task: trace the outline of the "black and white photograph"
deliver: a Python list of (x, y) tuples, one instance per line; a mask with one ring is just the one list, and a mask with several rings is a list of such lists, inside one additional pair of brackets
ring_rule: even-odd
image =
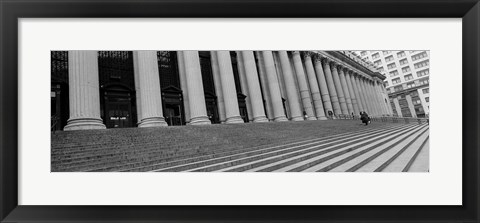
[(51, 51), (51, 172), (429, 172), (429, 133), (430, 93), (429, 88), (430, 50), (370, 50), (338, 51), (310, 50), (289, 51), (267, 50), (164, 51), (158, 50), (118, 51), (71, 50), (67, 51)]

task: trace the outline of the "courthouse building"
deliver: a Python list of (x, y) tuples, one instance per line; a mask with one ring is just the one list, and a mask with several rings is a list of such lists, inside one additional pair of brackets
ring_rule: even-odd
[[(51, 107), (53, 128), (59, 130), (72, 130), (135, 127), (148, 127), (174, 125), (197, 125), (223, 123), (320, 120), (340, 118), (350, 118), (364, 111), (373, 116), (390, 116), (404, 111), (397, 106), (398, 102), (390, 103), (384, 83), (385, 77), (372, 65), (350, 51), (51, 51)], [(397, 108), (392, 110), (391, 103)]]
[(401, 117), (427, 117), (429, 113), (429, 101), (430, 97), (429, 92), (429, 51), (357, 51), (363, 59), (373, 62), (380, 72), (386, 76), (385, 84), (389, 95), (391, 106), (393, 108), (393, 115)]

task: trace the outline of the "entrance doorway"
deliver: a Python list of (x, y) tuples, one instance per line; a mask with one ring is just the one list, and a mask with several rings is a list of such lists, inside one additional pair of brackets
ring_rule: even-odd
[(169, 86), (161, 90), (162, 91), (163, 113), (165, 120), (169, 126), (185, 125), (184, 111), (183, 107), (182, 92), (179, 88), (173, 86)]
[(205, 92), (205, 99), (206, 105), (207, 115), (212, 124), (216, 124), (220, 123), (219, 115), (218, 113), (216, 100), (217, 100), (216, 96), (212, 94)]
[(118, 128), (133, 127), (136, 122), (136, 114), (132, 111), (133, 103), (132, 99), (133, 95), (132, 91), (126, 87), (117, 85), (118, 86), (112, 86), (106, 87), (103, 93), (103, 97), (104, 103), (101, 103), (104, 105), (102, 110), (103, 112), (103, 119), (105, 120), (105, 124), (107, 128)]

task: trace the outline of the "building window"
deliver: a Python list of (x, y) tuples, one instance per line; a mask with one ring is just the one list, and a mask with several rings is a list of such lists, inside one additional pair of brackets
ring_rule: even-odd
[(428, 102), (429, 102), (429, 97), (425, 97), (425, 101)]
[(403, 90), (403, 86), (397, 86), (395, 87), (394, 88), (395, 92)]
[(410, 82), (408, 83), (407, 84), (407, 88), (406, 86), (407, 90), (409, 88), (411, 88), (416, 86), (414, 82)]
[(413, 97), (418, 97), (418, 91), (412, 91), (411, 93), (410, 91), (410, 96)]
[(396, 66), (396, 64), (394, 63), (390, 63), (392, 64), (388, 64), (387, 67), (389, 69), (395, 68)]
[(407, 59), (403, 59), (401, 60), (400, 61), (400, 65), (403, 65), (408, 63), (408, 60)]
[(388, 81), (384, 81), (384, 84), (387, 88), (389, 86)]
[(429, 64), (429, 60), (427, 60), (414, 64), (415, 69), (416, 69), (430, 65)]
[(413, 79), (413, 75), (411, 74), (407, 75), (404, 76), (405, 81), (412, 80)]
[(429, 74), (429, 69), (426, 69), (416, 72), (417, 73), (417, 77), (421, 77)]
[(380, 67), (378, 70), (379, 72), (383, 72), (384, 71), (384, 67)]
[(388, 62), (394, 60), (394, 57), (393, 56), (389, 56), (385, 58), (385, 61)]
[(422, 91), (424, 94), (429, 93), (429, 88), (424, 88), (426, 89), (422, 89)]
[(418, 60), (422, 58), (428, 57), (427, 53), (424, 51), (424, 52), (414, 55), (410, 58), (412, 58), (412, 61), (414, 61)]
[(372, 59), (376, 59), (380, 57), (379, 53), (376, 53), (372, 55)]
[(390, 53), (392, 51), (382, 51), (384, 56), (385, 55), (386, 55)]
[(382, 64), (382, 61), (380, 60), (378, 60), (373, 63), (375, 64), (373, 65), (378, 66)]
[(392, 84), (397, 84), (401, 82), (400, 78), (394, 78), (396, 79), (392, 79)]
[(419, 87), (421, 85), (425, 85), (429, 83), (429, 82), (428, 78), (424, 78), (424, 79), (419, 80)]
[(364, 56), (368, 53), (366, 51), (362, 51), (361, 54), (361, 56)]
[(402, 72), (405, 73), (412, 71), (411, 70), (409, 66), (404, 67), (402, 68)]
[(405, 57), (405, 52), (403, 51), (401, 51), (397, 53), (397, 57), (400, 58)]
[(397, 74), (399, 74), (397, 70), (396, 70), (394, 71), (393, 71), (389, 73), (391, 78), (392, 77), (399, 75)]
[(412, 100), (413, 105), (420, 105), (421, 104), (421, 100), (419, 99), (414, 99), (416, 100)]

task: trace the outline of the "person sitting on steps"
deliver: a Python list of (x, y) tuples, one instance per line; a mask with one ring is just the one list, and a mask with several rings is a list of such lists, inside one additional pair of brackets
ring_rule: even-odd
[(371, 119), (366, 112), (361, 112), (361, 117), (362, 123), (365, 123), (363, 124), (368, 125), (370, 122), (371, 124)]

